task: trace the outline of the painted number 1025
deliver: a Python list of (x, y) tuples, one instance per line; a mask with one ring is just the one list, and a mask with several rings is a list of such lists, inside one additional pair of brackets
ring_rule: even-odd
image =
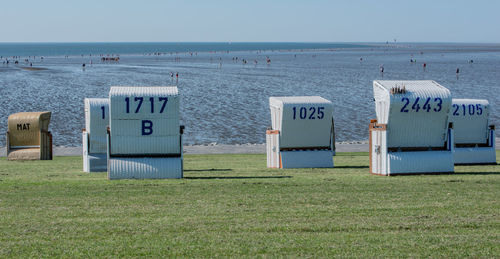
[(321, 119), (320, 120), (324, 118), (324, 108), (326, 107), (308, 107), (310, 108), (302, 107), (293, 107), (293, 120), (300, 119), (304, 120), (305, 119), (313, 120), (317, 119)]

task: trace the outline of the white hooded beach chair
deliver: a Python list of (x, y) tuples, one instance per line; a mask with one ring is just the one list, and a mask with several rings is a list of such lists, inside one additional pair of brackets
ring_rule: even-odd
[(88, 172), (105, 172), (107, 169), (107, 139), (106, 130), (109, 124), (109, 99), (105, 98), (85, 98), (84, 102), (85, 112), (85, 128), (82, 133), (83, 147), (83, 171)]
[(333, 116), (333, 106), (331, 102), (319, 96), (297, 96), (293, 97), (270, 97), (269, 100), (271, 112), (272, 126), (266, 133), (267, 159), (267, 168), (322, 168), (334, 167), (333, 158), (335, 154), (335, 140)]
[(112, 87), (109, 94), (110, 106), (110, 126), (108, 132), (108, 179), (142, 179), (183, 178), (183, 156), (182, 139), (183, 127), (179, 125), (179, 96), (177, 87)]
[(454, 139), (455, 147), (454, 158), (455, 164), (496, 164), (495, 137), (495, 126), (489, 124), (489, 120), (490, 106), (488, 100), (476, 99), (452, 99), (452, 107), (449, 114), (450, 120), (454, 126)]
[(370, 172), (379, 175), (414, 174), (435, 173), (449, 173), (454, 172), (453, 153), (453, 126), (448, 123), (448, 116), (451, 106), (451, 95), (449, 90), (434, 81), (377, 81), (373, 81), (374, 96), (377, 120), (372, 120), (369, 127), (370, 155)]

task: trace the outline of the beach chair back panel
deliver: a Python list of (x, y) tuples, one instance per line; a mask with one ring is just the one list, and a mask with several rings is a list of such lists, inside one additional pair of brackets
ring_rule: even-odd
[(453, 122), (455, 134), (455, 144), (484, 144), (488, 141), (489, 125), (489, 113), (490, 107), (488, 101), (483, 99), (453, 99), (449, 115), (450, 117), (450, 121)]

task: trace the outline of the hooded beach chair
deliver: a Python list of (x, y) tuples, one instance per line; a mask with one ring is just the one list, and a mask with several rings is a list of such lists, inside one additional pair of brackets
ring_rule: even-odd
[(449, 173), (454, 172), (453, 153), (453, 126), (448, 121), (448, 116), (451, 105), (451, 95), (449, 90), (434, 81), (427, 80), (423, 81), (390, 81), (378, 80), (373, 82), (374, 97), (377, 119), (371, 121), (369, 126), (370, 156), (370, 173), (381, 175), (439, 173)]
[(82, 133), (83, 147), (83, 171), (88, 172), (103, 172), (107, 171), (107, 135), (106, 130), (109, 124), (109, 99), (105, 98), (85, 98), (84, 102), (85, 112), (85, 128)]
[(489, 124), (489, 120), (490, 106), (488, 100), (474, 99), (452, 99), (452, 107), (450, 111), (450, 120), (454, 126), (454, 141), (455, 145), (454, 156), (454, 160), (455, 164), (496, 164), (495, 137), (495, 126)]
[(333, 106), (331, 102), (319, 96), (295, 96), (293, 97), (270, 97), (269, 100), (271, 112), (272, 128), (266, 131), (267, 165), (268, 168), (323, 168), (334, 167), (333, 158), (335, 154), (335, 138), (333, 116)]
[(183, 178), (183, 151), (182, 140), (183, 126), (179, 126), (179, 105), (180, 99), (177, 87), (112, 87), (109, 94), (110, 110), (110, 126), (107, 133), (108, 179), (140, 179)]

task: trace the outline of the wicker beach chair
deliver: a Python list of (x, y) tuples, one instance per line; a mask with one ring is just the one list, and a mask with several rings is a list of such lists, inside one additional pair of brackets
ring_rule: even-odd
[(51, 112), (22, 112), (10, 115), (8, 119), (8, 130), (6, 134), (6, 143), (8, 160), (52, 160), (52, 134), (48, 130), (51, 116)]

